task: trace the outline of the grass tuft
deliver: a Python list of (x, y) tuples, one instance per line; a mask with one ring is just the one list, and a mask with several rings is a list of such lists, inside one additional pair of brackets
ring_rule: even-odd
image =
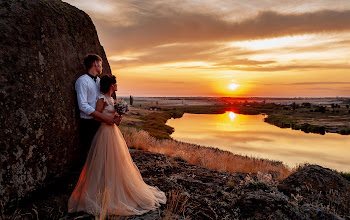
[(188, 195), (184, 198), (182, 198), (181, 193), (178, 191), (172, 190), (170, 191), (169, 192), (169, 198), (167, 204), (168, 204), (163, 218), (165, 220), (174, 219), (174, 215), (177, 216), (181, 214), (183, 214), (184, 208), (189, 199)]

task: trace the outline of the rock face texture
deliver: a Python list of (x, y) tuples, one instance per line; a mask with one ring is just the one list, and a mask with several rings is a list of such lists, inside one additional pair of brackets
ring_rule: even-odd
[(13, 204), (33, 191), (48, 183), (55, 177), (62, 176), (79, 154), (80, 147), (78, 133), (78, 114), (74, 84), (76, 79), (85, 72), (82, 60), (87, 53), (95, 53), (102, 56), (104, 73), (111, 73), (109, 65), (103, 48), (100, 44), (95, 27), (87, 14), (80, 10), (68, 4), (58, 0), (0, 0), (0, 43), (1, 47), (0, 58), (0, 96), (1, 100), (0, 115), (0, 200), (7, 205)]

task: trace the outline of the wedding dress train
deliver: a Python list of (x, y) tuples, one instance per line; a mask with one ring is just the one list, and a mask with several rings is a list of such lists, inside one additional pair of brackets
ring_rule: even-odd
[[(102, 123), (92, 142), (90, 150), (76, 186), (68, 201), (68, 212), (77, 212), (82, 211), (96, 215), (106, 211), (108, 214), (125, 216), (132, 215), (141, 215), (160, 206), (160, 204), (165, 204), (167, 199), (165, 193), (158, 188), (146, 184), (143, 180), (139, 170), (131, 158), (127, 145), (120, 130), (115, 124), (111, 125)], [(102, 95), (108, 105), (101, 113), (113, 116), (115, 110), (112, 101)]]

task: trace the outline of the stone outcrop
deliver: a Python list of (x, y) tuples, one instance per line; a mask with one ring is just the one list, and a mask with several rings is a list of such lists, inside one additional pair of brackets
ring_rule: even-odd
[(350, 219), (350, 181), (349, 181), (332, 170), (316, 165), (309, 165), (292, 174), (281, 182), (278, 186), (279, 191), (293, 198), (300, 203), (311, 203), (328, 209), (337, 213), (346, 219)]
[[(132, 159), (140, 171), (143, 179), (147, 184), (158, 187), (165, 192), (168, 199), (167, 204), (161, 206), (160, 208), (140, 216), (129, 216), (128, 219), (222, 219), (339, 219), (343, 218), (350, 219), (345, 215), (349, 212), (342, 212), (323, 205), (316, 200), (307, 200), (308, 196), (312, 196), (311, 192), (305, 192), (304, 196), (286, 194), (278, 189), (278, 182), (272, 179), (270, 174), (227, 173), (215, 171), (192, 165), (180, 158), (165, 155), (142, 150), (130, 149)], [(64, 187), (53, 187), (34, 200), (31, 200), (26, 208), (9, 215), (9, 219), (14, 219), (21, 213), (29, 219), (36, 219), (37, 211), (39, 219), (95, 219), (94, 216), (84, 213), (75, 213), (67, 215), (67, 201), (78, 180), (80, 172), (76, 172), (56, 184)], [(339, 185), (338, 191), (342, 193), (349, 181), (344, 178), (344, 185)], [(324, 172), (317, 174), (319, 179), (327, 178)], [(304, 171), (299, 171), (291, 175), (298, 176)], [(328, 203), (332, 204), (333, 200), (329, 198)], [(287, 183), (283, 180), (279, 185)], [(324, 171), (328, 169), (319, 168)]]
[(75, 80), (84, 73), (83, 58), (87, 53), (95, 53), (102, 56), (104, 73), (111, 73), (109, 65), (103, 48), (100, 44), (95, 27), (88, 15), (82, 11), (68, 4), (58, 0), (0, 0), (0, 43), (1, 47), (0, 58), (0, 96), (1, 100), (0, 115), (1, 130), (0, 137), (0, 198), (3, 203), (15, 202), (35, 190), (46, 184), (56, 177), (61, 176), (78, 156), (80, 148), (78, 134), (78, 116), (74, 87)]

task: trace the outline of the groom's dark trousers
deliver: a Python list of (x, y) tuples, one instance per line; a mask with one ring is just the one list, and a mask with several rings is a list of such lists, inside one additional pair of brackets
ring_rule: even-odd
[(82, 146), (81, 159), (80, 164), (84, 164), (87, 157), (87, 155), (90, 149), (91, 143), (101, 123), (93, 119), (84, 119), (80, 118), (80, 125), (79, 123), (80, 129), (80, 141)]

